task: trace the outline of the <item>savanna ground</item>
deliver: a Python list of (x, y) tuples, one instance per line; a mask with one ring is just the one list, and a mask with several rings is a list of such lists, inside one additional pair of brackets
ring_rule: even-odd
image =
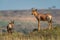
[[(52, 13), (53, 17), (53, 22), (54, 20), (53, 25), (53, 30), (49, 30), (47, 29), (48, 27), (48, 23), (46, 22), (42, 22), (40, 23), (41, 27), (41, 31), (39, 32), (37, 32), (38, 25), (37, 21), (34, 16), (32, 16), (30, 11), (25, 11), (27, 10), (23, 11), (4, 11), (0, 12), (0, 40), (60, 40), (60, 17), (59, 19), (60, 15), (60, 10), (55, 10), (56, 13)], [(12, 18), (15, 22), (14, 25), (15, 23), (12, 35), (7, 33), (6, 29), (7, 31), (6, 27), (9, 22)], [(45, 12), (43, 9), (42, 13), (44, 11)], [(45, 10), (48, 11), (50, 10)], [(53, 9), (52, 12), (54, 11)]]
[[(53, 24), (53, 30), (49, 30), (47, 29), (48, 27), (47, 23), (45, 23), (43, 22), (41, 23), (41, 26), (42, 26), (43, 23), (44, 27), (41, 27), (41, 31), (40, 32), (37, 32), (37, 28), (38, 26), (37, 26), (37, 21), (34, 21), (34, 22), (33, 21), (17, 21), (15, 20), (15, 26), (14, 26), (14, 29), (13, 29), (14, 31), (13, 31), (12, 35), (11, 34), (9, 34), (6, 32), (6, 27), (8, 23), (8, 21), (5, 20), (0, 20), (0, 40), (60, 40), (60, 25), (59, 24), (55, 24), (55, 25)], [(36, 29), (35, 31), (34, 29)], [(47, 27), (46, 27), (47, 26)], [(33, 30), (34, 30), (34, 31)]]

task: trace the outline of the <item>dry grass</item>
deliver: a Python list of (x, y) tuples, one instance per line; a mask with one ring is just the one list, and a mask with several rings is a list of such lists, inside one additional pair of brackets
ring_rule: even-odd
[[(23, 21), (15, 21), (15, 26), (16, 26), (16, 29), (20, 28), (19, 31), (21, 30), (24, 31), (24, 33), (21, 32), (18, 32), (15, 30), (12, 35), (7, 33), (7, 32), (0, 32), (0, 40), (60, 40), (60, 25), (57, 25), (56, 27), (53, 28), (53, 30), (48, 30), (48, 29), (41, 30), (40, 32), (37, 32), (37, 30), (31, 32), (30, 33), (25, 33), (26, 32), (30, 29), (30, 30), (34, 29), (34, 27), (37, 27), (37, 22), (34, 23), (34, 22), (31, 22), (31, 21), (27, 22), (26, 21), (23, 22)], [(0, 26), (4, 26), (7, 25), (8, 22), (7, 21), (0, 21)], [(2, 30), (1, 28), (0, 30)], [(44, 27), (45, 27), (45, 24)], [(6, 29), (3, 27), (3, 28)], [(1, 27), (2, 28), (2, 27)], [(22, 27), (22, 28), (21, 28)], [(25, 28), (26, 28), (26, 29)]]
[(46, 29), (40, 31), (40, 32), (35, 31), (33, 32), (28, 33), (30, 34), (26, 34), (19, 32), (14, 32), (12, 35), (5, 32), (5, 33), (0, 34), (0, 40), (60, 40), (60, 27), (56, 27), (54, 28), (52, 29), (54, 30), (50, 30)]

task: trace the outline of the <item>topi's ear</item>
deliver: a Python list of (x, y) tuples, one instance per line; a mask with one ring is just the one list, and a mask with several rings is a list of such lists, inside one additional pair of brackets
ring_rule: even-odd
[(35, 10), (33, 7), (32, 10)]
[(34, 9), (32, 8), (31, 8), (32, 10)]
[(37, 9), (34, 10), (37, 11)]
[(35, 10), (33, 7), (32, 10)]

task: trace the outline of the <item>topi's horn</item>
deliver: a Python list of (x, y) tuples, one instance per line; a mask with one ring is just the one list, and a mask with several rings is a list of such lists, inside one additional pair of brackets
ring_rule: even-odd
[(35, 8), (33, 8), (31, 9), (37, 11), (37, 9)]
[(35, 8), (32, 8), (32, 10), (35, 10)]

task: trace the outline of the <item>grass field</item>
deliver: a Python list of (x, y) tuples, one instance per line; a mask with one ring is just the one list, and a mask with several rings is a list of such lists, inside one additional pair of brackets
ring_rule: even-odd
[[(59, 19), (60, 15), (60, 9), (50, 9), (52, 10), (46, 9), (42, 9), (37, 11), (44, 13), (45, 12), (50, 12), (52, 14), (53, 18), (53, 23), (54, 21), (53, 26), (53, 30), (49, 30), (45, 28), (48, 28), (48, 23), (46, 22), (42, 22), (40, 23), (41, 27), (41, 31), (39, 32), (37, 32), (38, 24), (36, 18), (32, 15), (31, 14), (31, 10), (8, 10), (0, 11), (0, 40), (60, 40), (60, 17)], [(12, 21), (12, 18), (15, 22), (14, 25), (15, 23), (14, 27), (13, 31), (15, 31), (11, 34), (13, 35), (7, 33), (6, 29), (7, 31), (6, 27), (8, 24), (11, 19)], [(33, 31), (34, 29), (35, 31)], [(55, 12), (56, 12), (56, 13), (55, 14)], [(35, 29), (36, 29), (37, 30), (35, 30)]]
[[(35, 22), (29, 21), (25, 22), (27, 21), (15, 21), (14, 31), (12, 35), (7, 33), (6, 31), (6, 27), (8, 23), (8, 21), (6, 21), (0, 20), (0, 40), (60, 40), (60, 25), (58, 25), (56, 24), (54, 28), (53, 26), (53, 30), (44, 29), (46, 27), (43, 27), (43, 29), (42, 28), (40, 32), (37, 32), (37, 30), (33, 31), (35, 29), (37, 29), (37, 21)], [(46, 24), (44, 26), (48, 24), (43, 23)]]
[(44, 29), (46, 30), (42, 30), (39, 32), (36, 31), (32, 32), (28, 33), (30, 34), (25, 34), (20, 32), (16, 32), (16, 30), (12, 35), (10, 34), (5, 33), (7, 32), (3, 33), (0, 33), (0, 40), (60, 40), (60, 27), (58, 26), (56, 27), (52, 30)]

